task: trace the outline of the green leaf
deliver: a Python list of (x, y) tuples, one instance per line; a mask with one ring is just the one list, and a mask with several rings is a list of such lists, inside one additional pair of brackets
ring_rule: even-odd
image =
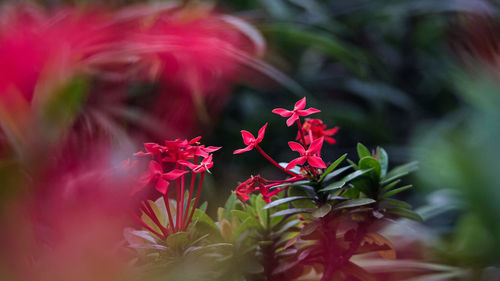
[(382, 188), (383, 191), (387, 191), (391, 189), (396, 186), (400, 181), (401, 183), (401, 180), (399, 179), (397, 180), (396, 180), (388, 184)]
[(348, 166), (335, 170), (326, 176), (323, 181), (328, 181), (338, 175), (339, 175), (345, 171), (353, 167), (351, 166)]
[(412, 187), (412, 185), (407, 185), (402, 187), (401, 187), (393, 190), (386, 193), (385, 193), (383, 197), (386, 198), (390, 197), (406, 190)]
[(411, 205), (403, 201), (398, 200), (389, 198), (387, 198), (381, 202), (382, 206), (387, 205), (388, 208), (395, 207), (407, 209), (411, 209), (412, 207)]
[(381, 168), (381, 176), (382, 178), (386, 176), (388, 169), (389, 158), (387, 153), (383, 148), (379, 147), (377, 148), (379, 159), (381, 160), (379, 160)]
[(370, 169), (372, 170), (368, 174), (373, 181), (378, 183), (380, 181), (381, 171), (381, 166), (378, 160), (370, 156), (367, 156), (362, 158), (359, 162), (359, 168), (362, 170), (366, 170)]
[(307, 196), (291, 196), (293, 197), (288, 197), (279, 199), (272, 202), (266, 205), (263, 209), (267, 209), (283, 204), (298, 200), (308, 199), (311, 200), (311, 198)]
[(283, 216), (286, 215), (292, 215), (302, 213), (310, 213), (314, 210), (311, 209), (295, 208), (291, 209), (288, 209), (280, 211), (277, 212), (271, 215), (271, 217)]
[(391, 170), (386, 176), (381, 183), (384, 184), (388, 183), (396, 179), (404, 176), (418, 169), (418, 162), (414, 161), (409, 163), (398, 166)]
[(388, 208), (387, 211), (389, 213), (397, 215), (397, 216), (413, 220), (420, 222), (424, 222), (423, 221), (422, 217), (418, 214), (410, 210), (402, 208)]
[(328, 167), (325, 171), (321, 176), (319, 179), (319, 182), (322, 182), (326, 176), (332, 172), (342, 161), (346, 158), (347, 154), (344, 154)]
[(248, 230), (256, 230), (260, 228), (259, 222), (253, 217), (249, 217), (241, 223), (234, 232), (233, 235), (233, 241), (237, 239), (242, 233)]
[(357, 164), (351, 160), (349, 159), (346, 160), (351, 166), (352, 167), (357, 170), (359, 170), (359, 168)]
[(202, 204), (201, 204), (199, 208), (197, 208), (204, 212), (206, 212), (207, 206), (208, 206), (208, 202), (206, 201)]
[(230, 214), (231, 216), (231, 210), (234, 210), (237, 202), (237, 198), (235, 193), (232, 193), (228, 198), (226, 201), (224, 208), (224, 210), (222, 214), (222, 218), (229, 220), (231, 219)]
[(331, 184), (330, 184), (324, 188), (318, 191), (321, 192), (329, 191), (333, 190), (337, 190), (343, 187), (346, 183), (344, 180), (340, 180), (342, 181), (335, 182)]
[(312, 216), (318, 218), (324, 217), (326, 215), (331, 211), (332, 207), (330, 204), (326, 203), (327, 204), (324, 204), (318, 208), (316, 209), (312, 212)]
[(365, 157), (370, 156), (371, 156), (371, 154), (368, 148), (361, 143), (358, 142), (357, 146), (357, 150), (358, 154), (360, 160)]
[(238, 218), (242, 221), (243, 221), (249, 217), (251, 217), (249, 216), (251, 215), (246, 212), (239, 210), (231, 210), (231, 215)]
[(189, 242), (188, 238), (188, 234), (185, 232), (178, 232), (168, 236), (166, 240), (168, 248), (169, 247), (180, 248), (184, 248), (188, 243)]
[(269, 218), (268, 214), (268, 210), (265, 210), (264, 207), (265, 207), (267, 203), (263, 200), (263, 198), (262, 194), (259, 194), (256, 199), (255, 204), (256, 211), (259, 217), (259, 220), (263, 227), (266, 228), (267, 228), (268, 224), (268, 218)]
[(353, 199), (342, 202), (334, 206), (333, 210), (339, 210), (345, 208), (357, 207), (366, 205), (371, 204), (376, 202), (375, 200), (368, 198), (362, 198), (360, 199)]

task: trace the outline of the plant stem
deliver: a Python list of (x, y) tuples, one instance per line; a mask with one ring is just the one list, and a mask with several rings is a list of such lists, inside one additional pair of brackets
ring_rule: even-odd
[(201, 189), (202, 189), (205, 172), (202, 172), (201, 174), (197, 192), (194, 204), (193, 205), (190, 215), (186, 224), (185, 227), (189, 226), (198, 202), (201, 194)]
[(277, 167), (286, 173), (294, 177), (298, 175), (298, 174), (295, 173), (285, 169), (285, 168), (281, 166), (267, 154), (259, 147), (261, 146), (255, 145), (255, 147), (259, 152), (260, 153), (269, 161), (275, 166)]

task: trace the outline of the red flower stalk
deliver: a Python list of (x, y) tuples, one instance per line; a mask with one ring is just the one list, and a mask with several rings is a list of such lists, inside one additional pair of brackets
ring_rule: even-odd
[[(152, 220), (152, 221), (162, 233), (151, 232), (162, 239), (173, 233), (186, 230), (191, 220), (200, 196), (203, 183), (204, 175), (213, 165), (211, 152), (217, 151), (221, 147), (205, 147), (198, 142), (202, 137), (198, 137), (191, 140), (182, 140), (178, 139), (171, 141), (166, 141), (164, 146), (157, 144), (149, 143), (145, 144), (146, 152), (141, 152), (134, 154), (137, 156), (152, 156), (155, 160), (151, 160), (149, 169), (141, 178), (141, 185), (133, 191), (136, 191), (145, 187), (154, 185), (156, 189), (163, 194), (163, 198), (167, 211), (169, 224), (165, 226), (161, 224), (151, 206), (146, 203), (141, 207), (141, 211)], [(177, 202), (175, 221), (170, 209), (170, 205), (168, 193), (169, 181), (175, 181), (176, 189), (176, 204)], [(190, 172), (184, 169), (185, 166), (191, 170), (191, 176), (189, 192), (189, 196), (186, 204), (184, 204), (184, 192), (186, 188), (186, 180), (185, 175)], [(197, 174), (200, 174), (195, 202), (191, 206), (191, 199), (194, 193), (194, 187)], [(165, 166), (159, 163), (171, 163), (166, 166), (176, 167), (167, 171)], [(142, 226), (147, 224), (142, 220)], [(146, 229), (151, 231), (151, 227)]]
[[(306, 118), (302, 128), (305, 134), (305, 143), (308, 145), (314, 140), (324, 137), (324, 140), (330, 144), (336, 143), (336, 140), (333, 138), (331, 136), (337, 133), (339, 128), (335, 127), (327, 130), (325, 125), (322, 120), (318, 119), (314, 119)], [(299, 140), (300, 138), (300, 133), (298, 133), (296, 139)]]
[(280, 187), (270, 191), (271, 188), (276, 186), (299, 181), (305, 178), (302, 176), (295, 176), (291, 178), (285, 180), (277, 181), (273, 181), (267, 180), (263, 178), (259, 175), (251, 177), (241, 184), (236, 188), (235, 192), (238, 198), (242, 202), (246, 202), (249, 198), (249, 194), (255, 191), (259, 191), (263, 196), (264, 201), (268, 203), (272, 200), (270, 199), (286, 188), (286, 186)]
[(259, 152), (263, 156), (270, 162), (275, 166), (286, 173), (290, 174), (292, 176), (296, 176), (296, 174), (292, 172), (285, 169), (281, 166), (271, 157), (266, 153), (263, 150), (258, 144), (259, 143), (263, 140), (266, 128), (268, 123), (267, 123), (262, 127), (261, 127), (258, 133), (258, 137), (256, 138), (249, 132), (245, 130), (241, 130), (242, 137), (244, 142), (247, 146), (246, 148), (240, 149), (234, 151), (233, 154), (238, 154), (252, 150), (254, 148), (256, 148)]
[(300, 121), (299, 117), (302, 116), (307, 116), (311, 114), (318, 113), (321, 111), (319, 110), (314, 108), (310, 108), (305, 110), (304, 109), (306, 105), (306, 99), (304, 96), (304, 98), (298, 101), (295, 105), (293, 110), (291, 111), (285, 109), (279, 108), (274, 109), (272, 112), (279, 115), (283, 117), (289, 117), (286, 122), (286, 123), (288, 127), (292, 126), (295, 122), (299, 120)]
[(288, 164), (286, 168), (287, 170), (291, 169), (297, 165), (302, 165), (306, 162), (308, 162), (310, 166), (318, 168), (326, 168), (324, 161), (318, 156), (320, 152), (324, 139), (323, 137), (312, 141), (312, 142), (307, 150), (300, 144), (295, 142), (288, 142), (289, 146), (292, 150), (300, 153), (300, 157), (293, 160)]
[(241, 130), (243, 141), (247, 146), (247, 147), (240, 149), (234, 151), (233, 154), (240, 154), (251, 150), (254, 148), (263, 140), (266, 128), (267, 128), (268, 123), (267, 123), (262, 127), (260, 128), (258, 134), (257, 138), (256, 138), (249, 132), (245, 130)]

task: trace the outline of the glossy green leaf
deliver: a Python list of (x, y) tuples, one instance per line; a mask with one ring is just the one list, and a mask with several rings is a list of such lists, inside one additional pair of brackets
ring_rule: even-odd
[(323, 180), (323, 182), (326, 182), (337, 176), (341, 174), (345, 171), (352, 168), (351, 166), (345, 166), (347, 167), (340, 168), (336, 170), (335, 170), (326, 176)]
[(269, 219), (269, 214), (268, 216), (269, 211), (264, 209), (267, 203), (263, 200), (263, 196), (260, 194), (259, 194), (256, 199), (255, 204), (255, 208), (257, 213), (259, 217), (259, 220), (263, 227), (266, 228), (267, 228)]
[(271, 217), (274, 217), (288, 215), (293, 215), (303, 213), (310, 213), (314, 210), (311, 209), (295, 208), (294, 209), (290, 209), (279, 211), (271, 215)]
[(338, 210), (346, 208), (357, 207), (371, 204), (376, 202), (375, 200), (368, 198), (362, 198), (358, 199), (353, 199), (342, 202), (334, 206), (333, 210)]
[(260, 228), (259, 222), (256, 219), (252, 217), (249, 217), (241, 223), (234, 232), (233, 235), (233, 240), (235, 240), (244, 232), (248, 230), (256, 230)]
[(398, 200), (390, 198), (387, 198), (381, 202), (381, 205), (388, 208), (395, 207), (407, 209), (411, 209), (412, 207), (411, 205), (403, 201)]
[(371, 156), (371, 154), (368, 148), (361, 143), (358, 143), (357, 146), (357, 152), (360, 160), (365, 157)]
[(391, 170), (386, 176), (381, 183), (386, 184), (394, 180), (404, 176), (418, 169), (418, 162), (414, 161), (409, 163), (398, 166)]
[(393, 188), (400, 182), (402, 181), (399, 179), (397, 180), (396, 180), (388, 184), (382, 188), (383, 191), (387, 191)]
[(413, 220), (420, 222), (424, 222), (423, 221), (422, 217), (418, 214), (410, 210), (402, 208), (388, 208), (387, 211), (389, 213), (397, 215), (397, 216)]
[(239, 210), (231, 210), (231, 215), (238, 218), (243, 221), (249, 217), (250, 217), (250, 214), (246, 212)]
[(390, 191), (384, 194), (384, 198), (387, 198), (395, 195), (406, 190), (411, 188), (413, 186), (411, 185), (407, 185), (402, 187), (401, 187)]
[(321, 176), (319, 179), (319, 182), (322, 182), (327, 175), (334, 171), (335, 168), (346, 158), (347, 154), (345, 154), (340, 157), (333, 163), (329, 166)]
[(291, 196), (293, 197), (288, 197), (279, 199), (272, 202), (266, 205), (263, 209), (267, 209), (283, 204), (298, 200), (302, 200), (307, 199), (311, 200), (311, 198), (307, 196)]
[(322, 192), (336, 190), (340, 189), (347, 183), (343, 180), (336, 182), (330, 184), (324, 188), (318, 191)]
[(379, 147), (377, 149), (379, 158), (379, 162), (381, 167), (381, 176), (383, 179), (386, 175), (388, 171), (389, 158), (387, 153), (383, 148)]
[(362, 158), (359, 162), (359, 168), (363, 170), (372, 169), (369, 173), (370, 177), (376, 182), (378, 183), (380, 179), (381, 173), (381, 166), (378, 160), (370, 156), (367, 156)]
[(321, 206), (313, 211), (312, 214), (313, 217), (320, 218), (325, 216), (331, 211), (332, 207), (330, 204), (326, 203)]

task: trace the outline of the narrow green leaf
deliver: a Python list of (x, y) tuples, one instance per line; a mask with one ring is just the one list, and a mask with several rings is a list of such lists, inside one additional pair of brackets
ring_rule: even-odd
[(388, 183), (396, 179), (406, 175), (418, 169), (418, 162), (414, 161), (409, 163), (398, 166), (391, 170), (386, 176), (381, 183), (384, 184)]
[(384, 199), (381, 203), (383, 207), (391, 208), (395, 207), (407, 209), (411, 209), (412, 207), (411, 205), (403, 201), (398, 200), (390, 198)]
[(379, 160), (381, 168), (381, 177), (383, 178), (386, 176), (388, 169), (389, 158), (387, 153), (383, 148), (379, 147), (377, 148), (378, 150)]
[(407, 185), (402, 187), (401, 187), (393, 190), (386, 193), (385, 193), (383, 197), (386, 198), (390, 197), (406, 190), (412, 187), (412, 185)]
[(333, 210), (339, 210), (339, 209), (355, 207), (362, 206), (374, 203), (376, 202), (375, 200), (368, 198), (363, 198), (359, 199), (353, 199), (346, 201), (340, 203), (334, 206)]
[(337, 190), (343, 187), (346, 183), (345, 181), (341, 180), (342, 181), (335, 182), (331, 184), (320, 190), (318, 191), (321, 192), (329, 191), (333, 190)]
[(293, 197), (288, 197), (279, 199), (272, 202), (263, 207), (263, 209), (267, 209), (283, 204), (298, 200), (305, 199), (311, 199), (310, 197), (304, 196), (291, 196)]
[(345, 154), (340, 157), (333, 163), (329, 166), (321, 176), (319, 179), (319, 182), (322, 182), (326, 176), (332, 172), (342, 161), (346, 158), (347, 154)]
[(331, 211), (332, 207), (330, 204), (326, 203), (327, 204), (324, 204), (318, 208), (316, 209), (312, 212), (312, 216), (318, 218), (324, 217), (326, 215)]
[(423, 221), (422, 217), (418, 214), (410, 210), (402, 208), (390, 208), (386, 210), (388, 211), (386, 212), (397, 215), (397, 216), (413, 220), (420, 222), (424, 222)]
[(357, 170), (359, 170), (359, 168), (357, 164), (351, 160), (349, 159), (346, 160), (351, 166), (352, 167)]
[(371, 154), (368, 148), (361, 143), (358, 142), (357, 146), (357, 150), (359, 158), (360, 159), (365, 158), (363, 157), (371, 156)]
[(225, 204), (224, 209), (222, 216), (222, 218), (226, 218), (224, 219), (230, 220), (230, 213), (235, 207), (237, 200), (237, 198), (235, 192), (228, 197), (228, 198)]
[(335, 177), (339, 175), (345, 171), (353, 167), (350, 166), (348, 166), (335, 170), (326, 176), (323, 181), (326, 182)]
[(239, 210), (231, 210), (231, 212), (232, 216), (236, 217), (243, 221), (249, 217), (251, 217), (249, 216), (251, 215), (246, 212)]
[(256, 211), (259, 217), (259, 220), (263, 227), (266, 228), (267, 228), (268, 222), (268, 210), (265, 210), (264, 207), (265, 207), (267, 203), (263, 200), (263, 197), (260, 193), (256, 199), (255, 205)]
[(281, 216), (288, 215), (292, 215), (302, 213), (310, 213), (314, 210), (310, 209), (294, 208), (295, 209), (290, 209), (279, 211), (271, 215), (271, 217)]
[(387, 191), (391, 189), (396, 186), (400, 181), (401, 183), (401, 180), (399, 179), (397, 180), (396, 180), (388, 184), (382, 188), (383, 191)]

